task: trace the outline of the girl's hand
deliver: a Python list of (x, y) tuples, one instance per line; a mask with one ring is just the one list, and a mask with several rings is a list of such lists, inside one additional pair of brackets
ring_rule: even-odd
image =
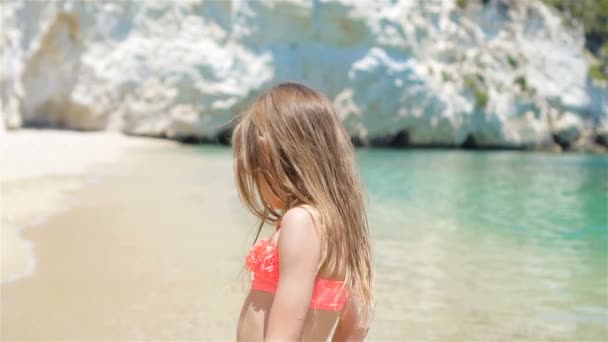
[(307, 210), (303, 208), (296, 207), (287, 211), (282, 218), (278, 244), (280, 258), (279, 269), (280, 278), (269, 315), (265, 337), (265, 341), (300, 341), (311, 299), (321, 252), (320, 247), (320, 240), (312, 218)]

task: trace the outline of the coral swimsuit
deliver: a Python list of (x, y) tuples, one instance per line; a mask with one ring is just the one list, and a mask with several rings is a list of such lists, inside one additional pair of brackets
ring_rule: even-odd
[[(253, 274), (253, 278), (251, 284), (251, 289), (275, 294), (279, 280), (279, 259), (278, 248), (272, 243), (271, 239), (263, 239), (256, 242), (252, 248), (246, 260), (247, 267)], [(312, 296), (310, 304), (310, 309), (339, 311), (343, 308), (347, 298), (347, 291), (339, 292), (343, 285), (343, 281), (334, 280), (321, 278), (317, 278), (315, 282)]]

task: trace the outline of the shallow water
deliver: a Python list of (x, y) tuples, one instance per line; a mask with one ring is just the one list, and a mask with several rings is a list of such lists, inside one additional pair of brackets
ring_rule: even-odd
[(370, 202), (370, 222), (374, 236), (377, 268), (378, 304), (374, 336), (380, 339), (393, 338), (452, 340), (504, 340), (521, 339), (606, 340), (608, 334), (608, 159), (602, 156), (501, 152), (361, 150), (358, 156), (368, 189)]
[[(608, 160), (605, 156), (555, 155), (537, 153), (418, 150), (358, 150), (358, 159), (368, 191), (370, 224), (372, 230), (377, 274), (377, 306), (369, 340), (509, 341), (514, 340), (608, 340)], [(37, 226), (25, 229), (23, 237), (32, 240), (38, 263), (33, 275), (2, 286), (2, 339), (99, 339), (232, 340), (244, 287), (240, 276), (255, 220), (241, 207), (232, 181), (231, 149), (219, 146), (182, 146), (139, 153), (123, 164), (93, 170), (86, 176), (100, 179), (95, 184), (66, 195), (74, 206)]]

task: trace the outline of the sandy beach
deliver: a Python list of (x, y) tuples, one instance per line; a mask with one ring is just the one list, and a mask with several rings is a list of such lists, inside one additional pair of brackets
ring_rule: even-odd
[[(179, 145), (165, 141), (120, 136), (113, 134), (88, 134), (64, 132), (22, 131), (15, 134), (9, 133), (2, 137), (2, 340), (58, 339), (94, 340), (155, 339), (184, 340), (194, 337), (232, 339), (235, 321), (212, 319), (213, 308), (231, 311), (217, 316), (236, 318), (244, 286), (240, 263), (244, 254), (247, 235), (241, 228), (254, 222), (237, 222), (230, 218), (243, 217), (226, 211), (242, 211), (238, 206), (217, 205), (218, 201), (238, 204), (235, 192), (226, 186), (232, 182), (231, 174), (213, 172), (230, 166), (230, 158), (207, 158), (208, 170), (183, 170), (172, 168), (172, 151)], [(168, 180), (150, 192), (145, 177)], [(179, 191), (166, 191), (178, 196), (157, 196), (164, 188)], [(214, 269), (214, 277), (196, 269)], [(199, 181), (195, 177), (214, 178), (217, 182)], [(235, 256), (226, 261), (217, 256), (226, 254)], [(197, 201), (189, 201), (189, 196), (200, 197)], [(154, 168), (145, 168), (151, 160)], [(166, 211), (166, 215), (151, 214)]]

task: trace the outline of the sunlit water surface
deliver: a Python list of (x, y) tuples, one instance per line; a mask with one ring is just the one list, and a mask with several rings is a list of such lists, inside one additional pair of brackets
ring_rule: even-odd
[(374, 237), (377, 272), (377, 310), (373, 336), (383, 339), (500, 340), (525, 339), (606, 340), (608, 335), (608, 159), (603, 156), (571, 155), (507, 152), (362, 150), (359, 154), (360, 165), (369, 192), (371, 225)]

